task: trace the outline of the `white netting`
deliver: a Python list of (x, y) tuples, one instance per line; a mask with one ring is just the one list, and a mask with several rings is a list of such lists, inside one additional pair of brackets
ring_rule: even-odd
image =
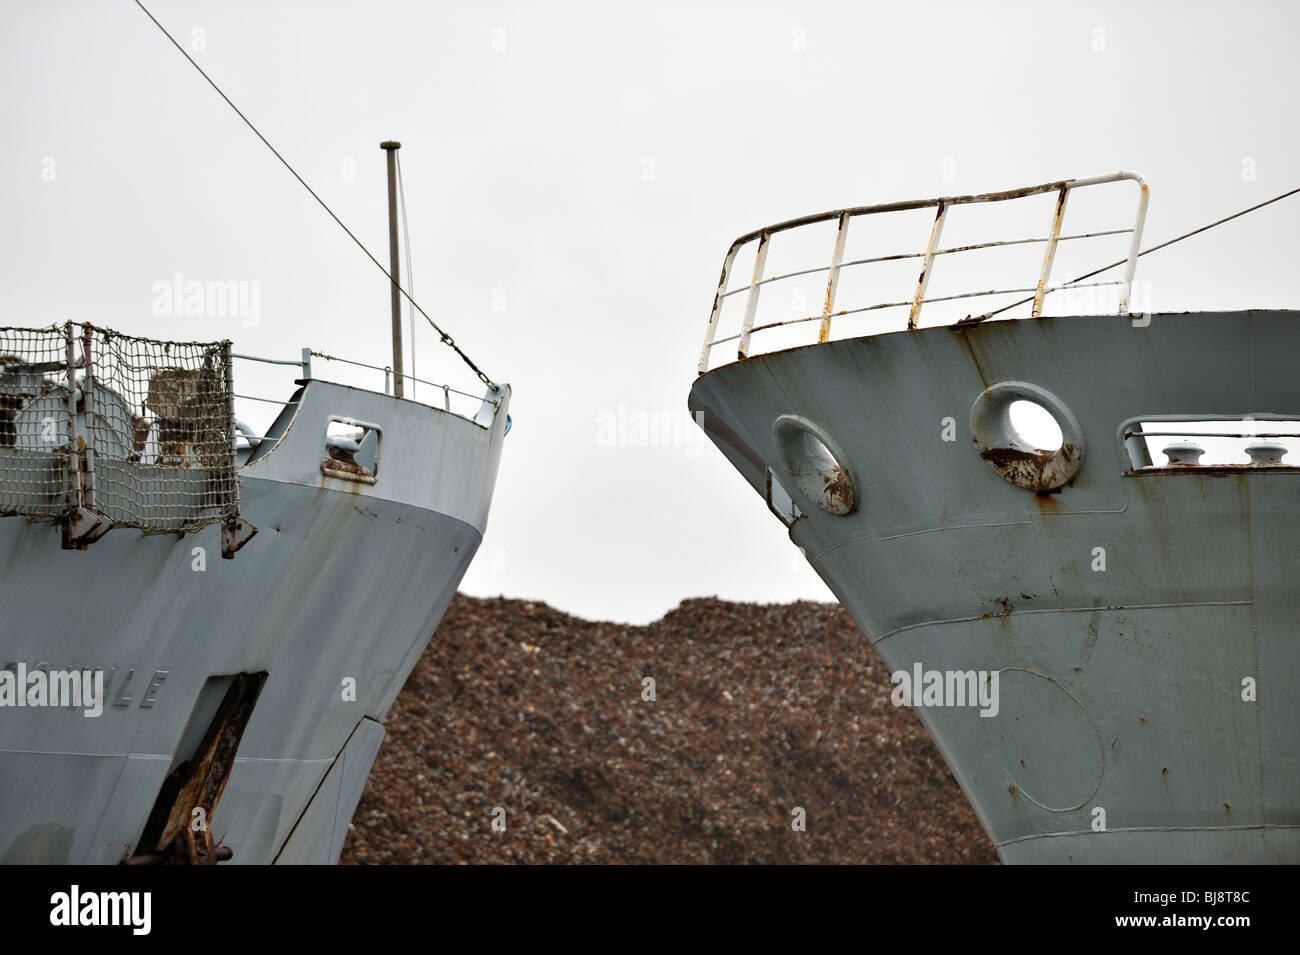
[(79, 506), (116, 524), (154, 532), (190, 531), (238, 515), (238, 490), (232, 441), (233, 404), (228, 343), (179, 343), (137, 338), (86, 325), (72, 323), (45, 329), (0, 328), (0, 513), (50, 519), (66, 516)]

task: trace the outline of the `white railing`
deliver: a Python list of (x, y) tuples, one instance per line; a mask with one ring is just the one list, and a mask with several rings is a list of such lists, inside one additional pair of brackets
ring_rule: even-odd
[[(390, 395), (394, 392), (392, 367), (371, 364), (303, 348), (299, 359), (276, 359), (235, 352), (231, 358), (261, 366), (280, 366), (295, 372), (267, 375), (247, 366), (236, 371), (236, 427), (243, 451), (257, 447), (264, 441), (267, 430), (284, 410), (296, 404), (287, 397), (294, 391), (293, 379), (304, 380), (316, 379), (377, 392), (382, 379), (382, 393)], [(418, 394), (419, 403), (440, 410), (489, 428), (501, 406), (501, 388), (490, 388), (478, 395), (443, 384), (403, 374), (409, 401), (417, 400), (415, 385), (422, 385), (429, 393)], [(324, 369), (319, 365), (313, 371), (313, 358), (342, 368), (361, 369), (359, 373), (321, 374)]]
[[(500, 400), (490, 388), (487, 395), (471, 393), (454, 388), (448, 385), (426, 380), (404, 373), (401, 377), (407, 383), (423, 385), (435, 392), (435, 402), (422, 401), (422, 403), (473, 420), (482, 403), (487, 403), (495, 409), (499, 408)], [(392, 394), (393, 372), (391, 366), (380, 366), (331, 355), (322, 352), (305, 350), (303, 358), (307, 361), (305, 377), (311, 377), (309, 358), (314, 357), (329, 361), (382, 373), (384, 394)], [(458, 399), (467, 399), (475, 404), (462, 410), (458, 405)], [(411, 388), (411, 400), (415, 400), (415, 389)]]
[[(1119, 315), (1127, 314), (1149, 196), (1147, 182), (1137, 172), (1121, 171), (1116, 173), (1064, 180), (1002, 192), (899, 202), (849, 208), (797, 218), (745, 234), (732, 243), (725, 259), (713, 305), (699, 363), (699, 374), (707, 373), (713, 347), (736, 340), (738, 361), (751, 354), (751, 338), (755, 332), (818, 321), (818, 342), (828, 341), (833, 319), (888, 308), (909, 307), (907, 329), (916, 329), (924, 303), (1028, 292), (1032, 295), (1006, 308), (1032, 301), (1031, 317), (1041, 317), (1045, 297), (1055, 291), (1096, 286), (1119, 286)], [(980, 249), (1044, 242), (1046, 246), (1035, 285), (1002, 289), (985, 289), (950, 295), (926, 297), (937, 257)], [(1020, 199), (1055, 192), (1057, 196), (1048, 235), (943, 248), (940, 243), (947, 212), (952, 206)], [(925, 250), (843, 261), (850, 224), (861, 217), (933, 207), (936, 211)], [(1060, 234), (1068, 196), (1073, 189), (1131, 180), (1140, 187), (1133, 227), (1067, 235)], [(874, 263), (921, 258), (920, 273), (910, 297), (836, 309), (836, 289), (845, 270)], [(835, 240), (826, 265), (766, 277), (767, 252), (773, 235), (829, 221), (837, 221)], [(823, 309), (820, 313), (755, 324), (761, 290), (771, 283), (819, 273), (827, 274)], [(1072, 281), (1051, 285), (1051, 274), (1058, 243), (1069, 240), (1090, 239), (1131, 233), (1127, 257)], [(739, 333), (717, 337), (720, 314), (726, 299), (745, 294), (745, 310)], [(727, 287), (739, 249), (754, 241), (758, 242), (750, 282), (731, 289)], [(1120, 264), (1124, 266), (1122, 279), (1087, 282), (1081, 280)], [(975, 323), (997, 312), (964, 321)]]
[[(470, 393), (447, 385), (405, 374), (401, 376), (405, 382), (422, 385), (433, 392), (434, 401), (422, 400), (421, 403), (473, 420), (480, 417), (481, 406), (485, 403), (495, 409), (499, 407), (500, 399), (491, 389), (487, 395)], [(381, 366), (332, 355), (303, 347), (300, 359), (273, 359), (249, 354), (233, 353), (232, 358), (268, 365), (293, 367), (299, 371), (299, 378), (304, 380), (319, 376), (313, 373), (312, 358), (362, 369), (382, 374), (382, 393), (391, 395), (393, 391), (393, 372), (391, 366)], [(284, 406), (290, 402), (282, 398), (236, 392), (235, 397), (242, 400)], [(371, 379), (370, 391), (379, 381), (378, 376), (365, 376)], [(413, 388), (411, 400), (415, 400)], [(352, 384), (346, 381), (338, 383)]]

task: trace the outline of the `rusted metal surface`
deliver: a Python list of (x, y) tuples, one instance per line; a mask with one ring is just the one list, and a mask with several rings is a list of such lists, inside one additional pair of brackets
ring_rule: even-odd
[(746, 304), (744, 320), (739, 340), (738, 353), (739, 359), (745, 359), (748, 349), (751, 331), (755, 319), (762, 282), (771, 235), (769, 232), (764, 232), (760, 238), (755, 260), (752, 279)]
[[(944, 328), (858, 338), (752, 357), (700, 376), (690, 394), (708, 434), (761, 498), (768, 493), (764, 467), (776, 468), (769, 435), (773, 420), (793, 410), (834, 434), (863, 479), (858, 511), (842, 518), (806, 508), (789, 536), (840, 599), (890, 669), (1000, 672), (1001, 710), (986, 720), (959, 706), (917, 710), (1006, 862), (1300, 862), (1299, 703), (1283, 677), (1300, 667), (1294, 623), (1300, 606), (1292, 581), (1300, 521), (1295, 506), (1300, 468), (1242, 466), (1132, 469), (1134, 421), (1162, 431), (1201, 432), (1188, 408), (1218, 409), (1203, 420), (1224, 420), (1224, 408), (1258, 423), (1254, 437), (1283, 430), (1266, 410), (1297, 407), (1294, 310), (1156, 315), (1139, 330), (1107, 316), (975, 325), (957, 335)], [(960, 415), (983, 394), (1004, 383), (1032, 383), (1068, 403), (1086, 440), (1086, 456), (1075, 480), (1047, 496), (1007, 485), (991, 465), (1039, 467), (1039, 449), (988, 455), (968, 441)], [(958, 424), (953, 442), (937, 441), (935, 425), (949, 416)], [(1268, 691), (1248, 700), (1241, 695), (1246, 679)], [(1107, 811), (1105, 830), (1093, 826), (1099, 806)]]
[(1011, 447), (994, 447), (981, 450), (980, 455), (996, 472), (1009, 482), (1041, 494), (1048, 493), (1060, 487), (1069, 480), (1078, 461), (1079, 451), (1075, 445), (1066, 443), (1057, 451), (1039, 449), (1027, 450)]
[(1170, 444), (1162, 449), (1168, 460), (1168, 466), (1176, 468), (1191, 467), (1199, 467), (1200, 459), (1204, 453), (1204, 449), (1189, 441), (1179, 441)]
[(836, 238), (829, 272), (822, 319), (818, 335), (818, 342), (825, 342), (829, 338), (836, 288), (851, 218), (845, 213), (840, 216), (836, 234)]
[(228, 780), (240, 742), (266, 677), (265, 673), (235, 675), (217, 712), (194, 753), (174, 771), (164, 784), (140, 841), (139, 855), (159, 859), (162, 864), (215, 864), (219, 859), (212, 837), (210, 822)]
[[(1124, 275), (1120, 286), (1121, 296), (1119, 304), (1118, 313), (1122, 315), (1128, 314), (1129, 310), (1131, 291), (1138, 258), (1141, 254), (1141, 242), (1149, 198), (1149, 186), (1140, 176), (1136, 178), (1140, 188), (1138, 208), (1124, 268)], [(1106, 269), (1104, 268), (1080, 277), (1079, 281)], [(1106, 268), (1119, 264), (1116, 262)]]
[[(1300, 469), (1245, 465), (1131, 469), (1134, 421), (1146, 422), (1158, 456), (1159, 430), (1226, 437), (1197, 424), (1187, 408), (1233, 410), (1243, 418), (1230, 432), (1253, 438), (1283, 430), (1264, 410), (1296, 408), (1295, 312), (1157, 314), (1142, 331), (1106, 316), (977, 325), (956, 336), (944, 328), (845, 340), (753, 357), (698, 378), (691, 395), (711, 438), (762, 496), (765, 465), (775, 467), (767, 431), (790, 408), (832, 432), (867, 479), (855, 514), (841, 518), (808, 508), (788, 533), (852, 614), (889, 668), (1001, 672), (1001, 711), (985, 720), (952, 706), (918, 712), (1007, 862), (1300, 861), (1297, 701), (1277, 680), (1300, 665), (1295, 633), (1296, 476)], [(959, 425), (953, 444), (933, 438), (933, 426), (1005, 382), (1031, 382), (1067, 402), (1087, 440), (1087, 459), (1075, 480), (1049, 495), (1019, 490), (992, 476), (992, 464), (1037, 469), (1046, 455), (1035, 448), (984, 455)], [(1270, 690), (1248, 703), (1241, 694), (1247, 677)], [(1106, 830), (1092, 828), (1096, 807), (1106, 808)]]
[(824, 484), (822, 495), (832, 510), (843, 510), (850, 513), (856, 505), (856, 497), (855, 490), (842, 469), (837, 468), (834, 475), (829, 478), (823, 478)]
[(1183, 430), (1142, 430), (1124, 432), (1124, 437), (1167, 437), (1190, 438), (1248, 438), (1252, 439), (1289, 438), (1295, 439), (1300, 438), (1300, 433), (1294, 432), (1226, 432)]
[[(1041, 317), (1046, 295), (1064, 288), (1119, 286), (1118, 314), (1127, 315), (1150, 189), (1137, 172), (1122, 171), (1110, 174), (1069, 179), (1005, 191), (852, 207), (792, 219), (753, 231), (736, 239), (728, 250), (713, 303), (698, 368), (700, 375), (708, 371), (713, 346), (738, 340), (737, 361), (753, 355), (751, 338), (756, 332), (814, 321), (818, 323), (817, 342), (828, 341), (833, 319), (887, 308), (910, 307), (906, 328), (916, 329), (923, 304), (1026, 292), (1030, 296), (1005, 308), (1033, 301), (1032, 317)], [(975, 290), (928, 298), (926, 292), (939, 256), (976, 250), (1029, 243), (1046, 243), (1044, 259), (1035, 285)], [(1057, 193), (1049, 235), (940, 248), (940, 241), (946, 212), (953, 206), (1015, 200), (1049, 193)], [(925, 250), (843, 261), (846, 234), (853, 218), (916, 210), (935, 207), (936, 215)], [(1133, 227), (1061, 235), (1067, 197), (1073, 189), (1124, 181), (1136, 182), (1139, 188)], [(883, 301), (835, 310), (835, 289), (844, 268), (911, 258), (924, 259), (913, 296), (906, 299), (887, 298)], [(1126, 265), (1122, 279), (1086, 282), (1095, 272), (1066, 283), (1050, 285), (1051, 270), (1059, 242), (1124, 234), (1131, 234), (1129, 257), (1107, 267)], [(839, 221), (836, 240), (829, 263), (764, 277), (768, 248), (774, 235), (831, 220)], [(754, 325), (759, 295), (764, 285), (800, 276), (828, 273), (826, 304), (819, 314), (797, 316)], [(753, 276), (746, 285), (728, 290), (727, 286), (736, 255), (743, 246), (758, 240)], [(729, 296), (747, 294), (746, 310), (738, 333), (717, 335), (723, 303)], [(959, 323), (976, 323), (1005, 309), (979, 316), (968, 316)]]
[[(1214, 470), (1227, 472), (1247, 468), (1290, 469), (1300, 467), (1287, 462), (1285, 458), (1294, 449), (1272, 439), (1286, 439), (1300, 443), (1300, 431), (1224, 431), (1204, 430), (1194, 426), (1180, 429), (1146, 429), (1127, 422), (1120, 428), (1120, 439), (1129, 459), (1126, 470), (1130, 473), (1153, 470), (1177, 471), (1196, 470)], [(1216, 460), (1202, 462), (1201, 457), (1208, 452), (1191, 439), (1251, 441), (1243, 450), (1249, 460), (1243, 462)], [(1175, 439), (1158, 451), (1168, 458), (1167, 463), (1157, 464), (1152, 460), (1147, 442), (1154, 438)], [(1214, 415), (1184, 415), (1178, 417), (1192, 424), (1238, 420)], [(1277, 422), (1282, 421), (1295, 422), (1294, 418), (1270, 414), (1250, 419)]]
[(815, 506), (829, 513), (840, 516), (850, 514), (857, 506), (856, 482), (847, 461), (847, 456), (834, 437), (815, 423), (797, 415), (785, 414), (775, 420), (772, 431), (777, 461), (794, 488)]
[(936, 213), (923, 263), (908, 318), (908, 329), (916, 329), (922, 305), (926, 300), (925, 295), (933, 268), (935, 252), (939, 244), (948, 206), (943, 200), (937, 203)]
[(740, 246), (734, 243), (724, 260), (710, 315), (709, 323), (699, 362), (699, 367), (706, 367), (710, 351), (715, 339), (723, 300), (726, 290), (726, 284), (738, 250)]
[[(1004, 381), (985, 387), (973, 404), (969, 420), (971, 439), (979, 455), (992, 470), (1009, 483), (1039, 494), (1055, 491), (1073, 480), (1083, 460), (1085, 450), (1080, 424), (1068, 405), (1057, 395), (1042, 387), (1028, 382)], [(1030, 446), (1015, 426), (1010, 417), (1011, 406), (1020, 401), (1034, 403), (1051, 417), (1061, 431), (1061, 446), (1055, 449), (1042, 449)]]
[(1036, 288), (1031, 317), (1036, 318), (1041, 316), (1044, 299), (1050, 286), (1050, 274), (1058, 243), (1069, 190), (1063, 186), (1058, 195), (1039, 278)]
[(788, 467), (789, 474), (795, 480), (797, 485), (810, 485), (817, 490), (810, 495), (819, 506), (832, 513), (846, 514), (852, 511), (856, 505), (856, 494), (852, 483), (840, 465), (834, 464), (829, 471), (804, 467), (794, 464)]
[(1259, 442), (1248, 446), (1245, 450), (1250, 459), (1250, 466), (1257, 467), (1273, 467), (1284, 466), (1284, 458), (1289, 449), (1283, 445), (1271, 442)]
[(367, 469), (355, 461), (354, 452), (346, 448), (328, 444), (321, 466), (323, 473), (332, 476), (348, 479), (374, 479), (374, 475)]

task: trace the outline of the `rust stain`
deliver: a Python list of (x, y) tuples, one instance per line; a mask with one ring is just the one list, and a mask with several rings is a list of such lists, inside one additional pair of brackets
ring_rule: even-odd
[[(821, 481), (821, 499), (825, 507), (833, 513), (842, 515), (850, 513), (856, 508), (856, 492), (844, 469), (836, 465), (827, 470), (815, 467), (805, 467), (792, 462), (789, 466), (791, 476), (797, 482), (809, 478)], [(817, 495), (809, 493), (813, 498)]]
[(327, 445), (326, 455), (322, 462), (322, 469), (342, 472), (349, 474), (366, 477), (374, 476), (370, 471), (356, 462), (352, 452), (345, 449)]
[[(164, 783), (148, 820), (137, 851), (129, 861), (133, 864), (213, 864), (231, 857), (230, 848), (214, 846), (211, 833), (211, 821), (232, 769), (239, 744), (261, 690), (264, 674), (236, 674), (219, 708), (193, 755), (179, 766)], [(195, 810), (201, 810), (206, 824), (194, 829)]]
[(998, 473), (1010, 482), (1045, 495), (1058, 490), (1061, 483), (1060, 479), (1078, 457), (1079, 449), (1074, 443), (1065, 443), (1058, 452), (1042, 449), (1025, 450), (1007, 447), (987, 448), (979, 452), (981, 456)]
[(1010, 615), (1014, 610), (1014, 605), (1008, 597), (998, 597), (991, 601), (1001, 609), (997, 610), (991, 610), (981, 614), (981, 618), (1005, 617)]
[[(1200, 464), (1170, 463), (1165, 465), (1131, 469), (1127, 472), (1134, 476), (1193, 472), (1210, 477), (1224, 477), (1236, 475), (1258, 468), (1258, 465), (1248, 464)], [(1271, 471), (1300, 471), (1300, 467), (1284, 464), (1280, 465), (1263, 465), (1264, 469)]]
[[(966, 333), (967, 329), (959, 324), (955, 326), (948, 326), (955, 331), (961, 332), (960, 341), (970, 356), (972, 363), (981, 382), (986, 389), (989, 385), (989, 381), (975, 351), (974, 345), (969, 334)], [(968, 326), (974, 328), (979, 326)]]
[(827, 502), (836, 510), (851, 510), (856, 506), (854, 488), (840, 468), (836, 468), (833, 477), (824, 478), (825, 484), (823, 494)]

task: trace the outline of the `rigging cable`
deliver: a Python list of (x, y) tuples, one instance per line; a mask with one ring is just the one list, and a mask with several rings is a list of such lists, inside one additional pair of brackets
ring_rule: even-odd
[[(396, 150), (396, 163), (397, 181), (400, 200), (401, 217), (406, 257), (406, 271), (408, 283), (412, 297), (414, 293), (414, 277), (411, 262), (411, 251), (401, 163), (400, 156), (400, 150)], [(410, 343), (412, 399), (415, 400), (417, 381), (416, 377), (415, 318), (414, 309), (408, 309), (410, 320)]]
[[(136, 4), (198, 72), (277, 158), (386, 277), (394, 284), (390, 273), (276, 149), (153, 15), (140, 0), (133, 0)], [(455, 352), (486, 386), (495, 389), (496, 385), (486, 375), (453, 340), (399, 284), (398, 290), (440, 336), (441, 341)]]
[[(1300, 192), (1300, 186), (1284, 193), (1232, 214), (1213, 222), (1139, 252), (1136, 259), (1169, 246), (1177, 242), (1195, 235)], [(1034, 300), (1034, 295), (974, 318), (968, 317), (957, 324), (975, 324), (1003, 312)], [(1062, 289), (1125, 263), (1129, 260), (1125, 258), (1089, 272), (1059, 286), (1056, 290)]]

